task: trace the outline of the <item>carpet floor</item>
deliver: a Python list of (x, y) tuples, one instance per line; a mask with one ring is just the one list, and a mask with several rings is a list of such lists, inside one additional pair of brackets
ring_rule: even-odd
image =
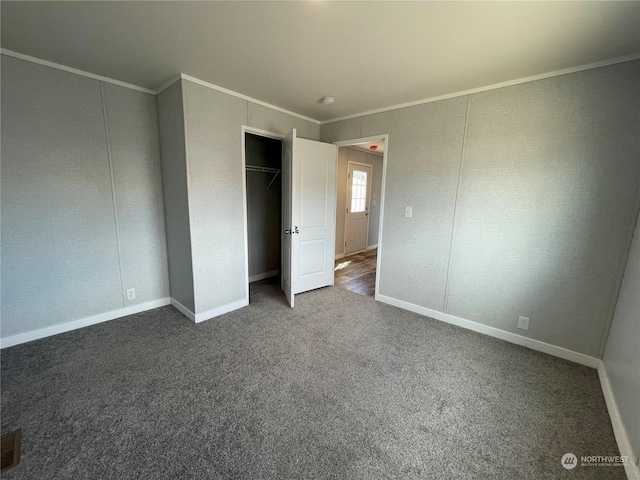
[(567, 472), (559, 462), (564, 452), (578, 455), (619, 455), (595, 370), (407, 312), (333, 286), (297, 295), (295, 310), (290, 310), (277, 286), (265, 281), (252, 285), (250, 306), (200, 324), (194, 324), (169, 306), (2, 350), (2, 434), (22, 427), (22, 456), (20, 465), (2, 474), (5, 479), (550, 479), (625, 479), (622, 467), (579, 467)]

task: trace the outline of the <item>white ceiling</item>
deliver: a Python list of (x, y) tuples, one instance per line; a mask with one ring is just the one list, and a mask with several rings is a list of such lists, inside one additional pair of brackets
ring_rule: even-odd
[[(1, 43), (6, 49), (155, 90), (180, 72), (320, 121), (452, 93), (628, 55), (640, 53), (640, 2), (305, 2), (1, 2)], [(336, 96), (336, 104), (324, 107), (318, 100), (325, 95)]]

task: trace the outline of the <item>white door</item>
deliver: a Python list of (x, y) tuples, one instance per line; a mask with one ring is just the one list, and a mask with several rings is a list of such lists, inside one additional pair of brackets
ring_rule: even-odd
[(283, 141), (282, 178), (282, 224), (285, 231), (282, 237), (281, 266), (281, 287), (291, 307), (294, 308), (294, 296), (292, 272), (292, 266), (294, 254), (291, 230), (292, 226), (292, 164), (294, 144), (296, 133), (295, 128)]
[(292, 307), (294, 303), (294, 294), (334, 284), (335, 235), (335, 207), (337, 147), (331, 144), (297, 138), (295, 129), (283, 142), (283, 226), (284, 226), (282, 287)]
[(347, 208), (345, 222), (345, 254), (348, 254), (360, 251), (365, 250), (367, 246), (369, 223), (369, 208), (371, 185), (372, 166), (370, 165), (349, 162), (348, 173), (347, 202)]

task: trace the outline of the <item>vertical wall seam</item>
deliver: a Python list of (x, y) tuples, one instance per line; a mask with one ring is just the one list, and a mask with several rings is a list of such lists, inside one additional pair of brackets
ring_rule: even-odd
[(463, 136), (459, 167), (453, 215), (450, 239), (449, 251), (445, 281), (445, 289), (443, 301), (443, 312), (447, 314), (449, 295), (450, 268), (451, 264), (453, 243), (457, 216), (457, 209), (459, 200), (461, 179), (466, 148), (468, 131), (468, 127), (471, 95), (467, 95), (465, 118)]
[(192, 213), (190, 197), (191, 191), (191, 183), (189, 163), (190, 156), (189, 152), (188, 129), (188, 118), (187, 91), (185, 79), (181, 79), (181, 94), (183, 121), (185, 161), (185, 169), (187, 196), (187, 217), (189, 225), (189, 243), (191, 266), (190, 264), (193, 289), (193, 310), (194, 315), (197, 314), (197, 292), (195, 275), (193, 266), (194, 264), (194, 254), (192, 228)]
[(640, 213), (640, 190), (636, 197), (635, 207), (630, 229), (627, 237), (626, 250), (626, 254), (620, 261), (618, 268), (618, 274), (615, 286), (610, 301), (609, 309), (601, 335), (598, 353), (598, 358), (603, 359), (606, 347), (618, 300), (623, 281), (626, 268), (631, 251), (636, 225), (640, 220), (638, 220)]
[(118, 263), (121, 286), (122, 303), (124, 308), (126, 306), (124, 290), (125, 290), (122, 267), (122, 256), (119, 224), (118, 217), (117, 199), (116, 192), (115, 178), (109, 126), (108, 115), (108, 110), (105, 93), (104, 82), (100, 81), (100, 91), (101, 95), (103, 119), (105, 128), (105, 135), (110, 176), (112, 195), (112, 202), (114, 218), (114, 224), (117, 248), (118, 256)]

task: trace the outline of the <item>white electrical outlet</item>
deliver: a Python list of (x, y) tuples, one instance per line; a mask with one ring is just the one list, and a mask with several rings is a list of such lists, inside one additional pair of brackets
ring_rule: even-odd
[(411, 218), (412, 216), (412, 207), (405, 207), (404, 216), (406, 218)]
[(519, 316), (518, 323), (518, 328), (521, 329), (528, 330), (529, 328), (529, 323), (530, 319), (529, 317)]
[(132, 300), (136, 298), (136, 295), (135, 288), (131, 288), (126, 290), (127, 298), (127, 300)]

